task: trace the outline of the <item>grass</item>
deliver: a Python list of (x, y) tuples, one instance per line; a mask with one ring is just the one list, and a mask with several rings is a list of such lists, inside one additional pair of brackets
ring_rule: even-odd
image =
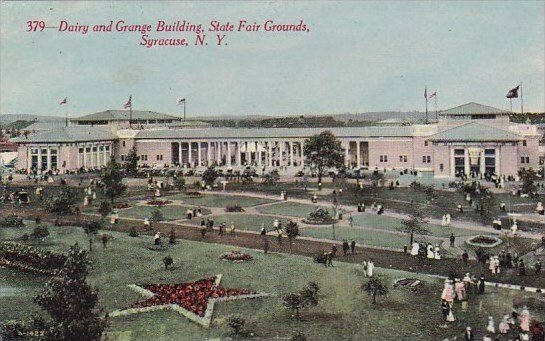
[[(165, 221), (170, 221), (182, 219), (187, 219), (186, 210), (190, 207), (186, 206), (174, 205), (169, 205), (161, 207), (146, 206), (142, 206), (134, 206), (128, 209), (119, 210), (119, 216), (122, 217), (141, 219), (150, 218), (151, 214), (154, 210), (159, 209), (162, 213)], [(211, 213), (207, 208), (202, 208), (203, 215), (207, 215)], [(196, 220), (200, 218), (194, 217), (193, 220)]]
[[(272, 216), (268, 216), (258, 215), (258, 216), (241, 213), (225, 213), (227, 214), (216, 215), (209, 217), (214, 220), (215, 227), (224, 222), (227, 224), (227, 230), (229, 230), (232, 223), (235, 225), (236, 230), (257, 231), (255, 232), (261, 231), (261, 227), (264, 226), (268, 232), (269, 231), (273, 230), (273, 223), (276, 218), (285, 226), (290, 219), (280, 217)], [(198, 221), (194, 220), (192, 223), (196, 225), (200, 225), (200, 220)]]
[(213, 207), (222, 207), (238, 205), (242, 207), (246, 207), (260, 205), (262, 204), (275, 202), (275, 200), (268, 199), (264, 198), (259, 198), (240, 196), (232, 196), (216, 195), (208, 194), (202, 195), (198, 197), (191, 197), (183, 193), (164, 197), (167, 199), (172, 200), (182, 200), (184, 204), (196, 206)]
[[(516, 303), (529, 304), (530, 308), (536, 307), (534, 296), (524, 293), (491, 288), (483, 296), (471, 298), (468, 312), (462, 313), (456, 304), (455, 311), (458, 321), (445, 329), (441, 328), (439, 303), (442, 281), (424, 276), (415, 276), (424, 280), (424, 287), (416, 293), (390, 287), (390, 293), (386, 298), (380, 297), (378, 306), (372, 306), (369, 297), (361, 293), (359, 287), (363, 280), (358, 271), (358, 265), (335, 262), (335, 268), (326, 268), (305, 257), (280, 254), (265, 255), (251, 250), (246, 250), (255, 258), (249, 263), (232, 263), (220, 261), (217, 256), (233, 247), (198, 242), (182, 241), (167, 252), (157, 252), (146, 250), (152, 242), (150, 237), (131, 238), (113, 232), (115, 238), (105, 250), (99, 245), (91, 255), (94, 265), (87, 280), (99, 289), (99, 308), (106, 312), (125, 307), (143, 298), (126, 286), (133, 283), (168, 283), (190, 281), (217, 274), (224, 274), (222, 284), (227, 287), (243, 287), (276, 295), (270, 298), (220, 303), (216, 305), (212, 327), (205, 329), (170, 311), (143, 313), (126, 317), (111, 318), (108, 336), (113, 340), (199, 340), (214, 338), (225, 338), (231, 334), (226, 324), (227, 316), (240, 313), (247, 321), (244, 330), (264, 339), (287, 338), (300, 330), (311, 340), (435, 340), (456, 335), (461, 336), (466, 325), (471, 325), (478, 335), (483, 332), (487, 316), (491, 314), (497, 320)], [(42, 280), (0, 268), (0, 287), (9, 286), (23, 291), (3, 297), (0, 307), (0, 316), (6, 319), (22, 317), (39, 310), (31, 301)], [(309, 281), (316, 281), (320, 287), (320, 301), (317, 307), (302, 311), (302, 321), (295, 321), (282, 306), (279, 295), (298, 290)], [(75, 241), (85, 246), (85, 236), (81, 229), (65, 228), (51, 228), (51, 235), (42, 246), (49, 249), (64, 250)], [(377, 273), (386, 277), (388, 284), (397, 277), (414, 276), (397, 270), (377, 269)], [(160, 260), (167, 253), (175, 259), (172, 269), (165, 271)], [(25, 229), (3, 229), (2, 238), (12, 238), (23, 233)], [(543, 320), (543, 312), (535, 309), (531, 312)]]
[(314, 204), (306, 204), (290, 202), (282, 202), (280, 203), (256, 208), (257, 211), (261, 213), (268, 214), (288, 216), (301, 218), (305, 218), (309, 216), (309, 214), (315, 211), (316, 207), (327, 209), (332, 216), (333, 214), (333, 208)]

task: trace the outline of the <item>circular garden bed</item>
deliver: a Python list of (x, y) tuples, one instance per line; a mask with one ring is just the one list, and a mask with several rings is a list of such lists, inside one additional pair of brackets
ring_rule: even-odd
[(243, 262), (252, 260), (254, 258), (249, 254), (238, 251), (230, 251), (222, 254), (220, 257), (221, 260), (237, 262)]
[(479, 236), (472, 237), (470, 238), (465, 241), (468, 245), (476, 247), (488, 248), (492, 248), (497, 246), (501, 244), (502, 240), (500, 238), (493, 236), (477, 235)]
[(132, 207), (133, 206), (127, 203), (117, 203), (112, 206), (113, 209), (127, 209)]
[(164, 206), (172, 203), (172, 201), (168, 200), (152, 200), (147, 202), (148, 205), (157, 206)]

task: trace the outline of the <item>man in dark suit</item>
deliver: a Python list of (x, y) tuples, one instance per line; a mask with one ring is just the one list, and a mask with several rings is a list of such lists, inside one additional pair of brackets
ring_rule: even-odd
[(472, 331), (471, 327), (468, 326), (464, 334), (465, 338), (466, 341), (474, 341), (474, 335)]

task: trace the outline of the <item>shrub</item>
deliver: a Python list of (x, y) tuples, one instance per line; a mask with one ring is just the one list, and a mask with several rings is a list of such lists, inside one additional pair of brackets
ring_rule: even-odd
[(235, 335), (238, 335), (240, 331), (245, 324), (245, 319), (239, 316), (233, 316), (231, 317), (230, 317), (228, 322), (228, 326), (232, 328)]
[(37, 226), (39, 227), (35, 227), (31, 235), (33, 238), (40, 239), (47, 237), (50, 234), (48, 228), (44, 226)]
[(159, 222), (164, 220), (163, 214), (159, 208), (156, 209), (152, 211), (150, 220), (154, 222)]
[(129, 231), (128, 234), (131, 237), (138, 237), (139, 235), (137, 231), (136, 227), (132, 226)]
[(0, 221), (0, 227), (24, 227), (25, 225), (22, 218), (21, 218), (15, 214), (12, 214), (5, 217), (1, 220)]
[(48, 197), (44, 200), (44, 207), (47, 211), (61, 215), (66, 214), (70, 214), (74, 205), (76, 201), (76, 196), (74, 192), (70, 190), (70, 188), (63, 186), (57, 193), (52, 195)]
[(179, 190), (181, 191), (181, 190), (185, 189), (186, 183), (185, 178), (181, 177), (176, 177), (174, 180), (174, 187)]
[(163, 262), (166, 270), (169, 266), (173, 264), (173, 260), (171, 256), (166, 256), (163, 258)]
[(225, 209), (226, 212), (244, 212), (244, 209), (239, 205), (233, 205), (231, 206), (227, 206)]
[(98, 213), (100, 213), (102, 217), (106, 217), (112, 210), (112, 206), (109, 202), (105, 201), (102, 201), (98, 210)]
[(300, 333), (298, 333), (294, 335), (290, 338), (290, 341), (307, 341), (307, 340), (306, 336), (302, 333), (298, 332)]

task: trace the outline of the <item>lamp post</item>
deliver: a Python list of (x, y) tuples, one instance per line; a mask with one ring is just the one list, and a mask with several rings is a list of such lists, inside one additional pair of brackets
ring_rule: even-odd
[(336, 203), (335, 202), (332, 208), (333, 208), (334, 215), (332, 224), (333, 240), (336, 240), (335, 225), (336, 220), (337, 216), (337, 212), (338, 204)]

